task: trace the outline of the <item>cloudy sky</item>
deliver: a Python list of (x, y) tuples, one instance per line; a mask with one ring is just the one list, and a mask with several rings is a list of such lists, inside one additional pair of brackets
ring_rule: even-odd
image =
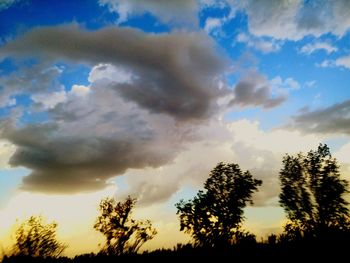
[(139, 199), (135, 217), (152, 219), (160, 234), (144, 248), (170, 247), (189, 238), (180, 232), (174, 204), (182, 198), (191, 198), (202, 185), (211, 169), (220, 161), (237, 163), (265, 183), (254, 197), (255, 205), (246, 209), (246, 228), (261, 237), (271, 232), (279, 232), (285, 219), (278, 202), (279, 187), (278, 174), (283, 154), (315, 149), (319, 143), (327, 143), (341, 164), (343, 177), (350, 179), (350, 15), (350, 1), (303, 0), (272, 0), (250, 1), (226, 0), (97, 0), (67, 1), (3, 0), (0, 4), (0, 241), (5, 250), (11, 243), (11, 231), (16, 220), (37, 213), (59, 222), (59, 238), (69, 244), (67, 255), (96, 251), (103, 237), (92, 229), (98, 202), (103, 197), (113, 195), (120, 199), (130, 194)]

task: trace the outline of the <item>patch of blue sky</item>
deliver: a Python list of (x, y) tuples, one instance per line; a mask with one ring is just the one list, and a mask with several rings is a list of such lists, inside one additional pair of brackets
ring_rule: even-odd
[[(9, 115), (11, 112), (12, 107), (2, 107), (4, 108), (0, 108), (0, 120), (5, 118), (5, 117), (9, 116)], [(1, 89), (0, 91), (1, 93)]]
[(152, 33), (163, 33), (170, 32), (172, 28), (171, 27), (170, 25), (165, 24), (160, 21), (150, 13), (143, 13), (145, 14), (130, 17), (128, 20), (120, 24), (120, 26), (125, 27), (130, 27), (139, 29), (145, 32)]
[[(115, 13), (110, 12), (106, 6), (100, 6), (97, 1), (93, 0), (58, 1), (50, 1), (32, 0), (30, 1), (20, 1), (7, 9), (0, 12), (0, 40), (3, 42), (10, 38), (12, 38), (25, 32), (36, 26), (49, 26), (61, 24), (78, 23), (89, 29), (98, 29), (107, 25), (111, 25), (115, 23), (117, 16)], [(16, 21), (13, 20), (15, 16)]]
[(46, 111), (37, 111), (25, 110), (21, 118), (21, 125), (26, 126), (24, 125), (31, 124), (29, 125), (42, 124), (47, 122), (50, 120), (50, 116), (48, 112)]
[(336, 137), (327, 138), (324, 142), (326, 144), (330, 147), (331, 152), (334, 153), (340, 150), (340, 148), (341, 148), (348, 143), (349, 143), (349, 138), (345, 135), (339, 135)]
[(63, 69), (63, 70), (58, 78), (59, 82), (65, 87), (66, 91), (72, 90), (71, 89), (74, 84), (75, 85), (84, 85), (86, 86), (90, 84), (88, 80), (89, 74), (91, 70), (92, 66), (84, 64), (72, 64), (62, 63), (62, 62), (55, 65)]
[(20, 67), (14, 63), (13, 59), (9, 58), (6, 58), (1, 61), (0, 62), (0, 77), (3, 76), (5, 76), (11, 74), (11, 73), (16, 71)]
[(27, 107), (31, 105), (33, 101), (32, 102), (30, 94), (20, 94), (13, 97), (16, 99), (16, 104), (17, 106), (21, 105), (23, 107)]
[(126, 180), (125, 176), (119, 175), (121, 176), (116, 176), (115, 179), (112, 180), (112, 183), (115, 183), (117, 187), (117, 195), (120, 192), (127, 190), (129, 187), (126, 181)]
[(179, 202), (179, 200), (183, 199), (185, 201), (192, 199), (197, 195), (198, 190), (203, 190), (203, 187), (196, 187), (188, 185), (181, 187), (181, 189), (174, 193), (169, 199), (165, 208), (167, 211), (167, 212), (175, 214), (177, 210), (175, 206), (175, 204)]
[(186, 200), (193, 199), (199, 190), (203, 190), (203, 187), (196, 187), (189, 185), (187, 185), (183, 187), (170, 197), (169, 202), (170, 204), (174, 204), (178, 202), (179, 202), (180, 199)]
[[(214, 40), (220, 47), (231, 60), (235, 61), (239, 59), (242, 55), (246, 49), (246, 45), (242, 43), (236, 41), (237, 36), (241, 33), (247, 33), (247, 18), (245, 14), (241, 12), (237, 12), (234, 17), (226, 20), (222, 24), (219, 28), (213, 30), (210, 34)], [(207, 16), (208, 17), (202, 16), (200, 22), (201, 28), (205, 28), (205, 23), (208, 18), (223, 18), (223, 19), (229, 15), (229, 10), (227, 10), (224, 16), (220, 17), (218, 10), (218, 14), (212, 14), (212, 11), (208, 11)]]
[(13, 168), (11, 169), (0, 169), (0, 208), (2, 208), (8, 201), (14, 195), (18, 189), (18, 185), (20, 184), (23, 177), (29, 174), (30, 170), (23, 168)]

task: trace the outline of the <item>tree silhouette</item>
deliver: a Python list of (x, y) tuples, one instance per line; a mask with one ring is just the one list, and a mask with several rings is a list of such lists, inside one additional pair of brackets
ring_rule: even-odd
[(249, 171), (242, 172), (238, 164), (229, 164), (219, 163), (211, 172), (204, 185), (204, 191), (199, 191), (195, 197), (191, 200), (186, 201), (182, 200), (176, 204), (180, 220), (180, 230), (190, 234), (193, 238), (196, 244), (200, 246), (220, 247), (222, 248), (238, 242), (246, 237), (251, 238), (252, 235), (241, 230), (241, 224), (243, 220), (243, 210), (247, 202), (253, 204), (252, 199), (252, 195), (263, 182), (253, 178)]
[(95, 222), (94, 229), (101, 232), (106, 237), (106, 243), (101, 252), (111, 255), (120, 255), (136, 253), (143, 244), (154, 237), (157, 233), (157, 232), (149, 220), (135, 220), (131, 218), (132, 212), (136, 203), (136, 199), (134, 199), (129, 196), (124, 202), (118, 202), (113, 198), (106, 198), (100, 201), (99, 208), (100, 214)]
[(40, 257), (45, 258), (49, 257), (54, 258), (58, 257), (64, 250), (67, 246), (59, 242), (56, 237), (57, 223), (53, 222), (46, 224), (42, 216), (32, 216), (20, 224), (15, 233), (16, 242), (14, 246), (14, 255), (36, 257)]
[(349, 211), (347, 207), (348, 203), (343, 196), (347, 193), (348, 182), (340, 178), (339, 167), (336, 159), (332, 157), (327, 145), (320, 144), (316, 151), (311, 150), (304, 156), (301, 152), (296, 156), (291, 156), (287, 154), (283, 159), (283, 167), (280, 172), (280, 179), (282, 190), (280, 194), (280, 204), (284, 209), (289, 220), (285, 227), (285, 234), (292, 240), (299, 239), (305, 237), (318, 237), (323, 236), (331, 231), (341, 231), (349, 229)]

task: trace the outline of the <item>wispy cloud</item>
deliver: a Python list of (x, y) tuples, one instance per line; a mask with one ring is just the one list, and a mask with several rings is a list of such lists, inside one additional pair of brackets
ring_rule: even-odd
[(3, 10), (4, 10), (21, 1), (23, 0), (3, 0), (1, 1), (0, 2), (0, 11)]
[(255, 37), (244, 33), (240, 33), (236, 38), (237, 43), (238, 42), (245, 43), (248, 47), (253, 48), (260, 51), (264, 53), (278, 52), (280, 50), (283, 43), (281, 41), (277, 41), (273, 39), (266, 40), (266, 39)]
[(103, 6), (107, 6), (111, 12), (114, 12), (118, 14), (117, 24), (122, 23), (126, 21), (130, 18), (135, 16), (142, 15), (148, 12), (160, 19), (162, 22), (176, 24), (182, 24), (197, 25), (197, 17), (196, 15), (199, 10), (199, 6), (196, 0), (161, 0), (163, 1), (153, 0), (98, 0), (99, 4)]
[(320, 51), (324, 51), (328, 54), (338, 51), (338, 48), (327, 42), (315, 42), (317, 43), (308, 44), (304, 45), (300, 50), (299, 48), (299, 52), (302, 53), (309, 55), (315, 52)]
[(337, 66), (341, 66), (347, 68), (349, 68), (350, 70), (350, 55), (346, 56), (344, 56), (339, 58), (335, 60), (335, 65)]
[(309, 133), (335, 134), (350, 134), (350, 101), (347, 100), (341, 103), (337, 103), (328, 107), (319, 109), (312, 111), (307, 111), (293, 117), (293, 121), (289, 126)]
[(341, 67), (345, 68), (350, 69), (350, 55), (346, 55), (348, 56), (343, 56), (338, 58), (334, 60), (325, 60), (320, 63), (316, 63), (316, 66), (325, 68), (330, 67)]
[(276, 1), (246, 1), (242, 2), (232, 1), (226, 1), (231, 4), (232, 8), (242, 10), (248, 15), (248, 28), (250, 33), (256, 36), (268, 36), (276, 39), (285, 40), (299, 40), (309, 35), (317, 37), (327, 33), (331, 33), (337, 36), (342, 36), (347, 32), (350, 27), (350, 19), (349, 15), (350, 7), (350, 2), (346, 0), (332, 1), (290, 1), (286, 0)]

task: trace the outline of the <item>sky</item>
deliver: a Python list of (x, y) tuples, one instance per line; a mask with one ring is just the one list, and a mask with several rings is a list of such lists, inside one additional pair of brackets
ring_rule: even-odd
[(278, 203), (279, 185), (278, 176), (283, 155), (316, 149), (319, 143), (327, 143), (341, 165), (342, 176), (350, 180), (350, 15), (350, 1), (302, 0), (269, 0), (253, 1), (223, 0), (87, 0), (69, 1), (1, 0), (0, 5), (0, 232), (1, 248), (6, 251), (13, 242), (13, 231), (16, 220), (40, 214), (59, 223), (58, 236), (69, 246), (65, 253), (69, 256), (98, 250), (104, 237), (92, 229), (101, 197), (114, 196), (120, 201), (128, 195), (139, 198), (135, 218), (151, 219), (159, 234), (145, 245), (143, 249), (170, 247), (189, 240), (189, 236), (180, 232), (174, 204), (180, 200), (192, 198), (203, 185), (210, 171), (219, 162), (238, 163), (242, 169), (247, 170), (264, 183), (254, 197), (254, 206), (246, 207), (244, 227), (261, 238), (280, 231), (286, 219)]

